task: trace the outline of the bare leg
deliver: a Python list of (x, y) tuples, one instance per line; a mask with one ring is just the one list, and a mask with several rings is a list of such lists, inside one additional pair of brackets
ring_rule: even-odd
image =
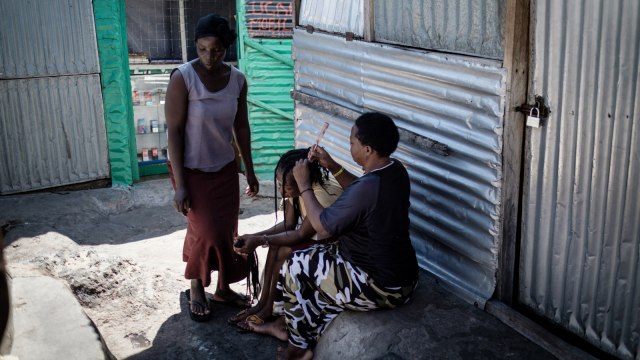
[[(218, 278), (216, 290), (213, 296), (213, 299), (218, 302), (222, 302), (235, 303), (236, 306), (243, 307), (247, 307), (251, 305), (246, 298), (232, 290), (230, 286), (230, 279), (227, 273), (234, 266), (230, 265), (233, 261), (231, 256), (227, 257), (222, 256), (221, 260), (222, 264), (218, 270)], [(222, 254), (233, 254), (232, 245), (230, 241), (229, 244), (221, 244), (221, 249), (218, 251)], [(228, 249), (223, 248), (228, 246)]]
[(265, 267), (265, 288), (262, 290), (267, 294), (266, 299), (260, 311), (255, 314), (265, 320), (269, 319), (272, 315), (273, 311), (273, 306), (277, 292), (276, 288), (279, 276), (280, 269), (285, 261), (292, 252), (290, 247), (281, 246), (274, 250), (276, 254), (275, 258), (270, 267), (269, 271), (272, 275), (267, 278), (266, 269)]
[(265, 279), (258, 304), (256, 306), (261, 310), (273, 304), (269, 299), (274, 295), (275, 288), (272, 284), (272, 278), (278, 274), (277, 262), (278, 260), (278, 254), (281, 248), (281, 247), (275, 245), (271, 245), (268, 251), (267, 258), (264, 269), (264, 279)]
[(310, 350), (296, 347), (290, 344), (286, 348), (278, 347), (276, 355), (276, 359), (281, 360), (294, 359), (299, 360), (297, 359), (304, 360), (311, 360), (313, 357), (313, 352)]
[[(252, 307), (243, 311), (229, 319), (229, 323), (237, 323), (245, 320), (250, 315), (256, 314), (262, 319), (267, 319), (267, 317), (271, 315), (271, 310), (273, 306), (273, 299), (275, 296), (275, 284), (272, 285), (270, 279), (273, 277), (274, 269), (279, 269), (273, 265), (277, 262), (277, 257), (279, 246), (273, 245), (269, 247), (264, 269), (264, 276), (265, 282), (263, 285), (258, 303)], [(263, 309), (270, 312), (264, 317)], [(275, 275), (277, 280), (277, 271)]]
[(210, 311), (207, 305), (207, 301), (202, 281), (199, 279), (191, 279), (190, 294), (191, 300), (190, 307), (192, 312), (197, 315), (204, 315), (209, 313)]

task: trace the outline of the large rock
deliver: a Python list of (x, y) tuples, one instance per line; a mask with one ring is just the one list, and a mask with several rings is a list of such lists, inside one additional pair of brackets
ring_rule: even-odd
[(455, 296), (439, 286), (432, 276), (422, 273), (420, 282), (412, 300), (402, 307), (391, 310), (381, 310), (369, 312), (344, 312), (336, 318), (322, 336), (314, 351), (316, 360), (342, 359), (514, 359), (549, 359), (554, 357), (517, 333), (494, 317)]

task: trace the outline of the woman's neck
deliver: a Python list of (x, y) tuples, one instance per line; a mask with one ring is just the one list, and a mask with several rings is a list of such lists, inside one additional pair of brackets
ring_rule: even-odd
[(379, 170), (391, 164), (392, 160), (388, 157), (385, 157), (381, 158), (373, 159), (367, 166), (363, 168), (365, 174), (378, 170)]

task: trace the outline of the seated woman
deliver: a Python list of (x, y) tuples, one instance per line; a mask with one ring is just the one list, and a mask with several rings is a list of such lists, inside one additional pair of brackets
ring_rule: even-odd
[(335, 242), (317, 245), (295, 252), (287, 259), (281, 269), (277, 285), (278, 295), (274, 304), (274, 313), (282, 316), (275, 321), (262, 325), (248, 324), (253, 331), (270, 335), (289, 342), (287, 347), (278, 349), (277, 359), (312, 359), (312, 350), (322, 333), (336, 316), (345, 310), (366, 311), (383, 308), (395, 308), (409, 301), (417, 284), (418, 270), (416, 255), (409, 236), (409, 208), (410, 183), (407, 171), (400, 161), (390, 157), (397, 147), (399, 136), (398, 128), (388, 116), (378, 113), (367, 113), (358, 118), (351, 130), (350, 149), (353, 160), (362, 167), (364, 174), (358, 178), (336, 163), (322, 148), (314, 147), (309, 157), (331, 171), (345, 191), (329, 208), (322, 206), (313, 192), (305, 190), (311, 185), (307, 159), (299, 160), (293, 170), (294, 176), (307, 210), (307, 219), (318, 234), (335, 238)]
[[(292, 174), (292, 169), (297, 161), (308, 157), (309, 149), (298, 149), (289, 151), (283, 155), (276, 166), (275, 175), (275, 182), (277, 183), (276, 202), (278, 192), (285, 199), (284, 206), (284, 221), (277, 224), (271, 228), (257, 233), (239, 236), (234, 244), (234, 250), (240, 254), (248, 254), (254, 251), (257, 246), (270, 244), (263, 274), (264, 280), (259, 300), (255, 306), (244, 310), (229, 319), (228, 323), (235, 324), (242, 330), (250, 331), (249, 323), (261, 325), (272, 318), (273, 304), (276, 293), (275, 289), (278, 277), (279, 270), (285, 260), (293, 251), (305, 248), (313, 244), (330, 241), (330, 237), (318, 237), (308, 221), (304, 221), (306, 214), (304, 203), (300, 198), (300, 192)], [(308, 168), (312, 186), (304, 191), (313, 192), (318, 200), (325, 206), (329, 206), (342, 192), (342, 188), (328, 177), (328, 172), (316, 163), (308, 162)]]

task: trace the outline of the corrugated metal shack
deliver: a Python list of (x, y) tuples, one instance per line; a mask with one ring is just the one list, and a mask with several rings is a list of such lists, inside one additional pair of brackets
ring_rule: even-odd
[[(407, 166), (412, 178), (412, 225), (414, 240), (421, 265), (445, 280), (468, 300), (482, 305), (494, 293), (497, 264), (502, 166), (502, 137), (506, 73), (500, 60), (440, 53), (376, 42), (348, 39), (364, 39), (364, 0), (354, 9), (354, 2), (330, 1), (302, 1), (300, 24), (310, 30), (296, 28), (294, 38), (296, 97), (296, 147), (313, 144), (317, 131), (324, 120), (331, 124), (323, 142), (340, 161), (351, 162), (348, 141), (349, 131), (355, 116), (334, 116), (336, 108), (356, 114), (372, 110), (390, 114), (404, 132), (404, 139), (410, 137), (427, 141), (402, 141), (395, 156)], [(395, 18), (385, 19), (386, 7), (374, 8), (375, 24), (382, 23), (389, 37), (418, 27), (413, 24), (398, 22), (393, 30)], [(499, 12), (492, 16), (478, 17), (480, 24), (499, 23)], [(342, 18), (333, 17), (333, 12), (343, 14)], [(353, 162), (351, 170), (360, 171)]]
[(2, 95), (0, 99), (0, 134), (4, 140), (0, 148), (0, 194), (9, 194), (110, 178), (112, 185), (131, 185), (138, 177), (131, 109), (131, 94), (128, 73), (124, 0), (55, 0), (44, 3), (4, 1), (0, 2), (0, 42), (0, 79)]
[(640, 208), (637, 187), (640, 170), (638, 152), (639, 127), (633, 126), (639, 103), (640, 5), (632, 0), (621, 1), (605, 9), (600, 2), (590, 0), (550, 1), (480, 1), (302, 0), (299, 5), (299, 18), (293, 37), (295, 89), (295, 147), (311, 146), (323, 122), (331, 123), (322, 145), (353, 171), (359, 170), (350, 158), (348, 136), (353, 120), (364, 111), (379, 111), (392, 116), (401, 129), (401, 144), (394, 155), (407, 166), (412, 182), (411, 237), (422, 267), (440, 279), (443, 285), (481, 308), (490, 300), (503, 302), (542, 322), (560, 326), (606, 352), (625, 359), (640, 358)]
[[(138, 166), (128, 54), (125, 0), (56, 0), (43, 3), (0, 0), (0, 127), (0, 195), (16, 193), (105, 179), (115, 186), (129, 186), (141, 176)], [(146, 32), (134, 34), (134, 50), (147, 52), (157, 58), (178, 56), (195, 57), (192, 33), (177, 30), (179, 24), (193, 28), (199, 17), (212, 11), (220, 13), (233, 20), (236, 5), (219, 0), (192, 0), (185, 6), (185, 0), (151, 1), (128, 3), (134, 20), (142, 19)], [(148, 73), (153, 73), (155, 64), (146, 64)], [(237, 59), (233, 48), (228, 62)], [(145, 17), (145, 11), (154, 15)]]
[(2, 0), (0, 6), (0, 134), (0, 195), (54, 186), (71, 184), (110, 177), (106, 133), (99, 73), (100, 73), (92, 1), (51, 1), (44, 3)]
[(640, 193), (638, 189), (640, 174), (640, 36), (640, 1), (626, 0), (606, 3), (590, 0), (558, 2), (547, 0), (534, 2), (533, 32), (530, 94), (543, 96), (552, 112), (542, 127), (527, 133), (525, 147), (522, 220), (518, 301), (534, 313), (566, 328), (598, 347), (622, 359), (640, 359)]

